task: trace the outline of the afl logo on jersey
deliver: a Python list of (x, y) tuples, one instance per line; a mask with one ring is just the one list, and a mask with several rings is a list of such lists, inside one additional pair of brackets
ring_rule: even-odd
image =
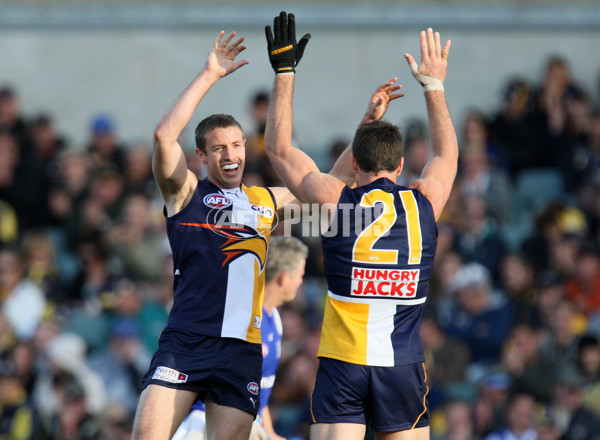
[(259, 391), (259, 385), (255, 382), (250, 382), (247, 386), (248, 391), (253, 394), (256, 395), (258, 395)]
[(204, 197), (203, 201), (205, 205), (211, 208), (217, 209), (221, 209), (229, 207), (233, 202), (227, 197), (221, 194), (216, 193), (212, 193)]

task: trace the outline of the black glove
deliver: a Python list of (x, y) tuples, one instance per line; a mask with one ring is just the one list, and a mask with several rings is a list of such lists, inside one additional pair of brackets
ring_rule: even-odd
[(295, 69), (303, 55), (306, 46), (311, 35), (306, 33), (299, 42), (296, 42), (295, 21), (293, 13), (288, 15), (283, 10), (279, 16), (274, 18), (274, 33), (272, 33), (270, 26), (266, 26), (265, 30), (268, 48), (269, 60), (276, 74), (285, 73), (294, 73)]

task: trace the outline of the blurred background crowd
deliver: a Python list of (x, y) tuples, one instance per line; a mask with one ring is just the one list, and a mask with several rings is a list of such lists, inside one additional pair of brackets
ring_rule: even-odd
[[(440, 221), (435, 270), (423, 319), (422, 334), (426, 350), (432, 435), (435, 440), (532, 439), (600, 440), (600, 109), (590, 84), (580, 84), (563, 57), (548, 57), (543, 77), (535, 83), (520, 77), (505, 78), (502, 98), (495, 108), (472, 108), (456, 125), (460, 146), (459, 171), (451, 197)], [(129, 439), (140, 385), (172, 303), (172, 264), (160, 197), (151, 173), (151, 145), (122, 143), (118, 122), (109, 114), (98, 114), (89, 122), (87, 146), (72, 145), (55, 127), (60, 114), (22, 114), (18, 88), (0, 84), (0, 439)], [(281, 309), (284, 331), (281, 364), (270, 403), (277, 433), (287, 437), (307, 438), (310, 400), (317, 364), (316, 356), (325, 290), (319, 239), (294, 231), (311, 249), (301, 295)], [(248, 105), (245, 185), (279, 185), (278, 179), (264, 156), (263, 137), (269, 94), (258, 90)], [(405, 136), (405, 168), (398, 183), (408, 184), (418, 176), (431, 154), (426, 121), (415, 118), (400, 124)], [(342, 137), (330, 143), (331, 164), (351, 139)], [(187, 146), (189, 168), (203, 175), (192, 145)]]

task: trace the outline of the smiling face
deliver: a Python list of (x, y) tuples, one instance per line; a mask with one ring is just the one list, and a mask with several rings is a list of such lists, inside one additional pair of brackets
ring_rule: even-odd
[(241, 183), (245, 161), (245, 139), (241, 130), (236, 125), (224, 128), (216, 128), (207, 132), (205, 136), (206, 142), (205, 147), (206, 153), (198, 149), (196, 151), (200, 159), (205, 166), (208, 177), (212, 183), (221, 188), (232, 188), (239, 187)]

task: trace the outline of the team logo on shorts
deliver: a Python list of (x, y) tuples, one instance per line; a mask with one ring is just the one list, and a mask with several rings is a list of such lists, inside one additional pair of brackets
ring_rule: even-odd
[(174, 383), (185, 383), (188, 379), (188, 375), (167, 367), (160, 366), (156, 368), (156, 369), (152, 377), (153, 380), (160, 380), (165, 382)]
[(250, 382), (247, 386), (248, 391), (253, 394), (256, 395), (258, 395), (259, 391), (259, 386), (258, 384), (254, 382)]
[(212, 193), (204, 197), (203, 201), (205, 205), (211, 208), (220, 209), (226, 208), (230, 206), (232, 202), (229, 198), (221, 194), (216, 193)]

